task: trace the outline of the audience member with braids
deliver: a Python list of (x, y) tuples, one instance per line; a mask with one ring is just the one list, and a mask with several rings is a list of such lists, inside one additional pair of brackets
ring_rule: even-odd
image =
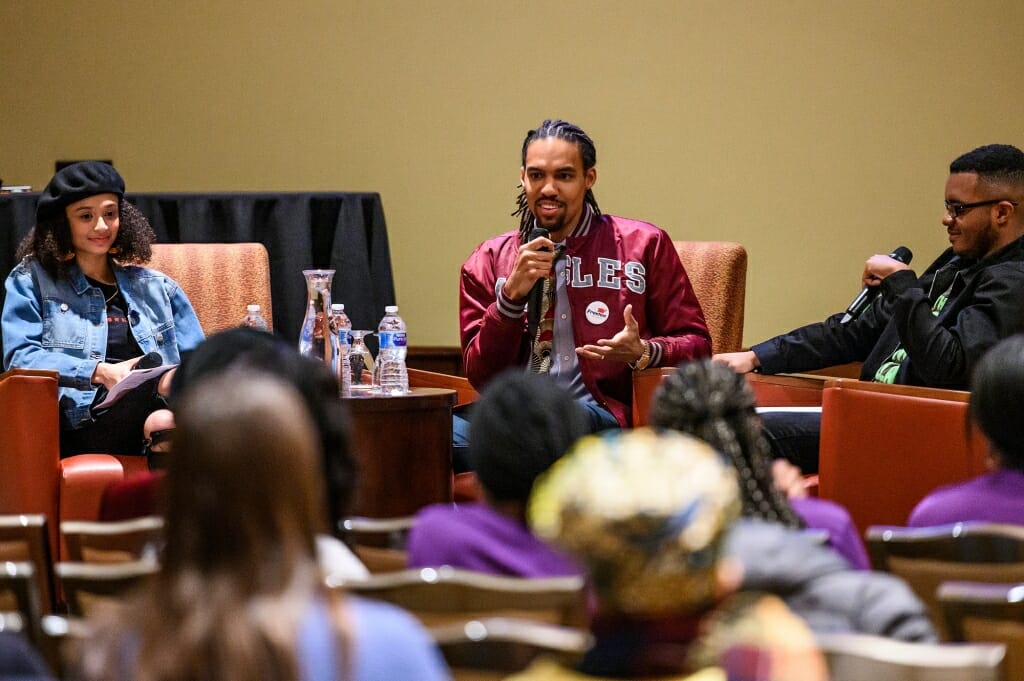
[[(633, 369), (673, 365), (683, 360), (710, 355), (710, 339), (701, 309), (669, 235), (655, 225), (600, 213), (592, 188), (596, 180), (596, 150), (592, 139), (579, 127), (563, 120), (546, 120), (536, 129), (528, 132), (521, 149), (521, 190), (514, 215), (520, 218), (519, 228), (483, 242), (462, 266), (460, 296), (461, 341), (467, 377), (478, 390), (504, 370), (517, 365), (551, 375), (588, 409), (592, 431), (629, 425)], [(465, 443), (466, 423), (456, 422), (456, 443)]]
[[(806, 526), (828, 532), (831, 545), (856, 568), (869, 569), (870, 563), (865, 548), (856, 528), (845, 509), (835, 503), (801, 494), (788, 500), (775, 484), (770, 448), (764, 437), (755, 407), (755, 398), (745, 379), (724, 365), (717, 365), (709, 361), (684, 363), (659, 388), (652, 411), (651, 424), (693, 434), (710, 443), (729, 458), (739, 473), (743, 493), (744, 516), (759, 518), (794, 528)], [(787, 466), (786, 461), (775, 465)]]
[[(774, 485), (772, 460), (755, 409), (755, 399), (745, 379), (726, 366), (707, 360), (684, 363), (659, 387), (651, 413), (652, 425), (691, 434), (709, 443), (727, 458), (737, 470), (744, 520), (735, 525), (729, 543), (731, 555), (744, 564), (744, 588), (777, 593), (818, 632), (854, 631), (890, 636), (907, 640), (931, 640), (936, 635), (921, 603), (899, 579), (886, 574), (870, 572), (866, 551), (846, 510), (830, 501), (807, 497), (787, 498)], [(821, 545), (802, 528), (827, 530), (833, 549)]]

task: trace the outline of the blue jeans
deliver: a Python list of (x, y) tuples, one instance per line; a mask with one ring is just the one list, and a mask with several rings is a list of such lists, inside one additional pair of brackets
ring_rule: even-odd
[(764, 435), (768, 441), (774, 458), (785, 458), (798, 467), (806, 474), (818, 474), (818, 455), (820, 435), (820, 413), (810, 412), (797, 412), (775, 411), (761, 414)]
[[(469, 435), (469, 415), (472, 405), (466, 409), (453, 415), (453, 469), (455, 473), (473, 470), (468, 457)], [(587, 400), (578, 400), (579, 404), (585, 408), (589, 421), (588, 433), (595, 433), (614, 428), (619, 428), (619, 424), (611, 413), (594, 402)]]

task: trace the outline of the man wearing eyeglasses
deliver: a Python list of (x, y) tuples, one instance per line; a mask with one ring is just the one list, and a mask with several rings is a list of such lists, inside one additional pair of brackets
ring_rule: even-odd
[[(991, 345), (1024, 329), (1024, 152), (1011, 145), (984, 145), (953, 160), (945, 190), (945, 213), (942, 220), (951, 245), (919, 278), (909, 266), (888, 255), (874, 255), (866, 261), (863, 277), (864, 286), (878, 286), (881, 293), (860, 316), (844, 322), (842, 313), (757, 344), (748, 351), (715, 355), (714, 359), (741, 373), (760, 371), (767, 374), (812, 370), (855, 361), (863, 362), (861, 380), (966, 390), (973, 367)], [(816, 472), (819, 414), (764, 414), (765, 428), (777, 456), (785, 456), (808, 472)]]

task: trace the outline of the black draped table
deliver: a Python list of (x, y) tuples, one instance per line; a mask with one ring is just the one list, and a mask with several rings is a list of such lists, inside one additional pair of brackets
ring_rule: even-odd
[[(355, 329), (375, 329), (387, 305), (396, 304), (387, 233), (381, 200), (378, 193), (319, 192), (315, 193), (129, 193), (125, 197), (146, 215), (161, 243), (207, 242), (260, 242), (269, 250), (274, 324), (276, 332), (296, 342), (307, 303), (303, 269), (322, 268), (336, 269), (331, 300), (343, 303)], [(18, 244), (34, 223), (34, 212), (38, 194), (0, 194), (0, 273), (5, 279), (13, 267)], [(239, 321), (246, 311), (238, 310)]]

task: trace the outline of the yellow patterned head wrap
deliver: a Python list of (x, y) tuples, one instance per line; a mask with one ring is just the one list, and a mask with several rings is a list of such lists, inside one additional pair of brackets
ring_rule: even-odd
[(699, 611), (713, 600), (717, 566), (724, 533), (739, 513), (740, 505), (735, 473), (710, 446), (695, 438), (677, 432), (662, 432), (644, 428), (631, 431), (616, 431), (584, 438), (535, 483), (526, 514), (535, 534), (575, 555), (588, 567), (592, 583), (604, 607), (632, 615), (657, 615)]

